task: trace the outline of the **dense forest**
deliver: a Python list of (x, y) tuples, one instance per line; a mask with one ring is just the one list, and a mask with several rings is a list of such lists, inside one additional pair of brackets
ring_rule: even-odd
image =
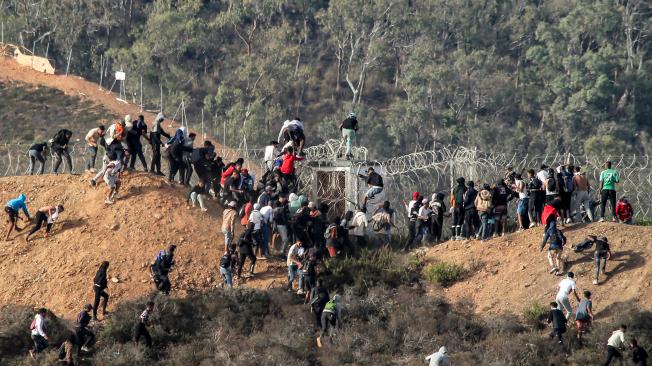
[(198, 123), (202, 109), (210, 133), (236, 147), (246, 135), (248, 146), (261, 146), (276, 134), (283, 120), (299, 115), (306, 124), (309, 142), (315, 143), (338, 135), (337, 126), (350, 110), (357, 112), (361, 123), (360, 140), (377, 156), (387, 157), (443, 144), (457, 144), (493, 151), (529, 153), (564, 152), (595, 154), (647, 154), (651, 153), (652, 111), (652, 4), (646, 0), (270, 0), (156, 0), (0, 0), (0, 18), (5, 42), (14, 42), (54, 60), (58, 70), (65, 70), (70, 55), (70, 72), (99, 82), (101, 69), (107, 74), (103, 86), (110, 86), (113, 72), (122, 69), (128, 73), (127, 91), (139, 91), (141, 75), (146, 105), (158, 109), (162, 87), (165, 113), (173, 114), (183, 97), (186, 102), (192, 126)]

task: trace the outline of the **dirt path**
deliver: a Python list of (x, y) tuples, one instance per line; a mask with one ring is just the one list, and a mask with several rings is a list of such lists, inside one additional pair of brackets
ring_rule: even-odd
[[(555, 299), (558, 283), (563, 278), (547, 273), (550, 269), (545, 252), (540, 252), (538, 246), (542, 239), (543, 228), (536, 228), (520, 233), (511, 234), (482, 243), (478, 241), (460, 242), (446, 242), (429, 250), (425, 258), (432, 262), (441, 261), (460, 264), (467, 269), (468, 275), (461, 281), (445, 289), (437, 288), (432, 291), (442, 291), (450, 301), (470, 301), (478, 313), (489, 314), (509, 312), (520, 315), (525, 307), (534, 302), (544, 304)], [(652, 248), (652, 228), (608, 223), (595, 223), (588, 225), (574, 225), (563, 230), (569, 241), (563, 253), (568, 257), (568, 269), (575, 273), (580, 296), (582, 291), (589, 290), (593, 293), (594, 305), (597, 316), (609, 316), (619, 303), (632, 302), (645, 309), (652, 309), (652, 267), (649, 262)], [(571, 244), (579, 243), (589, 234), (608, 237), (615, 255), (607, 265), (608, 277), (603, 276), (601, 285), (591, 285), (594, 276), (593, 249), (583, 253), (574, 253), (570, 248)]]

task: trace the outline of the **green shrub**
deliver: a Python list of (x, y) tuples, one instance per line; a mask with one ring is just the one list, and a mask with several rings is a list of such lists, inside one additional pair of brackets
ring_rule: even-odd
[(459, 265), (442, 262), (437, 263), (432, 263), (426, 266), (423, 270), (423, 274), (427, 280), (433, 283), (437, 283), (444, 287), (448, 286), (461, 279), (465, 272), (463, 267)]
[(531, 302), (523, 311), (523, 317), (527, 324), (536, 328), (542, 328), (543, 326), (542, 322), (546, 317), (549, 309), (537, 302)]

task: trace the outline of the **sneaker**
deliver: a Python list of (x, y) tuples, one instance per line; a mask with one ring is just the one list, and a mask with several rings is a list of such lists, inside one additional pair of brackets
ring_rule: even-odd
[(114, 203), (112, 200), (108, 199), (107, 199), (103, 202), (106, 204), (110, 205)]
[(206, 208), (202, 208), (201, 210), (202, 212), (206, 212), (209, 210)]
[(96, 173), (96, 169), (95, 168), (91, 168), (89, 171), (92, 173)]
[(529, 226), (529, 228), (533, 228), (537, 225), (535, 223), (531, 223)]
[(552, 274), (557, 272), (558, 270), (558, 269), (553, 267), (553, 268), (548, 272)]
[(614, 218), (613, 217), (612, 222), (616, 223), (618, 221), (616, 220), (618, 219)]
[(596, 279), (594, 279), (592, 283), (594, 285), (598, 285), (598, 280)]
[(82, 346), (81, 349), (83, 352), (88, 352), (86, 353), (90, 352), (88, 348), (86, 346)]
[(97, 184), (95, 180), (94, 179), (90, 179), (89, 182), (92, 187), (95, 187)]
[(573, 221), (569, 218), (567, 218), (565, 222), (568, 224), (569, 224)]
[(604, 222), (605, 220), (602, 216), (599, 220), (599, 222)]
[(306, 292), (302, 289), (299, 289), (297, 292), (298, 295), (304, 295), (305, 293)]

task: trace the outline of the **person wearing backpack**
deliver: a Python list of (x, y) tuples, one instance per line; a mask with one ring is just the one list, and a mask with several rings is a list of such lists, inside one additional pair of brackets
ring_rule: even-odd
[(403, 251), (408, 251), (418, 236), (418, 229), (420, 228), (419, 217), (419, 211), (421, 207), (422, 203), (422, 198), (423, 197), (419, 196), (415, 203), (411, 207), (408, 218), (408, 237), (404, 245)]
[(330, 298), (328, 291), (324, 286), (322, 279), (321, 278), (317, 280), (316, 285), (310, 292), (308, 300), (311, 306), (312, 313), (314, 314), (317, 327), (321, 328), (321, 321), (322, 313), (327, 303), (329, 302)]
[(322, 347), (322, 341), (325, 335), (328, 335), (332, 341), (331, 328), (336, 327), (341, 327), (341, 311), (342, 313), (341, 296), (337, 294), (326, 303), (322, 312), (321, 319), (321, 326), (320, 335), (317, 339), (318, 347)]
[(95, 334), (88, 328), (91, 320), (91, 315), (89, 314), (93, 308), (91, 304), (86, 304), (83, 309), (77, 316), (75, 329), (77, 344), (78, 342), (78, 355), (81, 355), (82, 352), (89, 352), (88, 346), (92, 344), (95, 340)]
[(526, 187), (528, 194), (528, 216), (530, 223), (529, 227), (532, 228), (539, 225), (544, 202), (545, 200), (545, 193), (542, 189), (543, 183), (537, 178), (533, 169), (527, 171), (528, 176), (525, 180)]
[(225, 285), (229, 288), (233, 288), (232, 275), (232, 270), (234, 262), (238, 260), (235, 257), (235, 253), (232, 252), (230, 248), (224, 252), (224, 254), (220, 260), (219, 266), (219, 270), (223, 280), (222, 285), (221, 283), (222, 289)]
[(103, 310), (103, 318), (105, 318), (108, 313), (106, 310), (109, 300), (109, 296), (106, 290), (108, 286), (108, 279), (107, 272), (109, 265), (109, 261), (103, 261), (100, 265), (94, 279), (93, 289), (95, 294), (94, 298), (93, 309), (93, 320), (98, 321), (97, 313), (100, 304), (100, 300), (103, 298), (104, 300), (102, 308)]
[(72, 173), (72, 162), (68, 145), (72, 136), (72, 131), (65, 129), (61, 129), (56, 133), (54, 137), (51, 141), (52, 147), (52, 151), (54, 155), (53, 173), (58, 175), (58, 171), (63, 159), (65, 159), (66, 165), (68, 169), (69, 173)]
[(600, 173), (599, 186), (600, 187), (599, 192), (601, 200), (600, 209), (600, 222), (604, 222), (605, 210), (607, 201), (610, 201), (610, 205), (613, 218), (612, 219), (613, 223), (617, 221), (616, 216), (616, 185), (620, 183), (620, 177), (618, 172), (614, 169), (613, 170), (611, 161), (607, 161), (605, 164), (606, 169)]
[(557, 275), (563, 274), (563, 264), (561, 256), (563, 251), (563, 247), (566, 242), (566, 238), (561, 231), (557, 228), (556, 221), (552, 221), (546, 230), (543, 241), (540, 245), (540, 250), (542, 252), (549, 239), (550, 242), (547, 256), (551, 268), (550, 273)]
[(493, 200), (489, 184), (484, 184), (482, 189), (477, 196), (475, 200), (475, 204), (476, 208), (480, 215), (481, 224), (477, 235), (483, 243), (487, 240), (490, 234), (489, 221), (493, 205), (492, 204)]
[(157, 289), (166, 295), (169, 295), (171, 288), (171, 283), (169, 279), (169, 274), (172, 270), (175, 264), (174, 255), (176, 249), (176, 245), (170, 245), (166, 251), (160, 251), (150, 268), (154, 278), (154, 282)]
[(366, 214), (362, 210), (358, 209), (352, 215), (350, 220), (348, 220), (347, 225), (349, 232), (349, 237), (351, 237), (356, 249), (363, 248), (367, 246), (366, 237), (367, 228), (369, 224)]
[(36, 143), (30, 146), (29, 151), (28, 149), (28, 154), (30, 161), (29, 169), (30, 175), (34, 175), (36, 160), (40, 163), (39, 173), (37, 174), (42, 175), (44, 172), (46, 157), (46, 153), (48, 148), (47, 145), (47, 141), (42, 143)]
[(69, 366), (74, 366), (74, 349), (77, 342), (76, 335), (72, 332), (70, 332), (64, 341), (59, 348), (58, 353), (58, 365)]
[(45, 319), (47, 315), (47, 310), (43, 308), (38, 309), (32, 322), (30, 327), (31, 337), (33, 341), (34, 345), (34, 349), (29, 352), (32, 357), (36, 354), (40, 353), (48, 347), (48, 335), (46, 334)]
[(432, 241), (435, 243), (440, 243), (442, 238), (444, 216), (449, 216), (444, 200), (445, 197), (443, 193), (440, 192), (432, 194), (430, 204), (430, 208), (432, 212), (431, 217), (431, 225), (430, 232), (432, 236)]
[(560, 165), (560, 171), (558, 175), (559, 189), (559, 193), (562, 203), (562, 208), (560, 213), (562, 218), (566, 224), (572, 223), (571, 207), (572, 195), (574, 191), (573, 175), (571, 171), (569, 171), (569, 165)]
[(253, 232), (253, 224), (249, 224), (247, 228), (241, 235), (238, 241), (238, 247), (239, 255), (237, 277), (239, 279), (241, 278), (242, 272), (246, 259), (249, 258), (250, 262), (249, 275), (250, 277), (254, 275), (254, 271), (256, 260), (256, 258), (253, 247), (252, 230)]
[(550, 204), (559, 194), (559, 189), (557, 180), (556, 175), (554, 169), (549, 169), (548, 174), (548, 178), (544, 181), (545, 197), (545, 203)]
[(392, 239), (392, 227), (396, 227), (394, 221), (394, 216), (395, 210), (390, 207), (391, 206), (389, 201), (384, 201), (382, 205), (378, 207), (372, 216), (371, 220), (373, 229), (376, 234), (380, 239), (380, 245), (382, 246), (390, 244)]

